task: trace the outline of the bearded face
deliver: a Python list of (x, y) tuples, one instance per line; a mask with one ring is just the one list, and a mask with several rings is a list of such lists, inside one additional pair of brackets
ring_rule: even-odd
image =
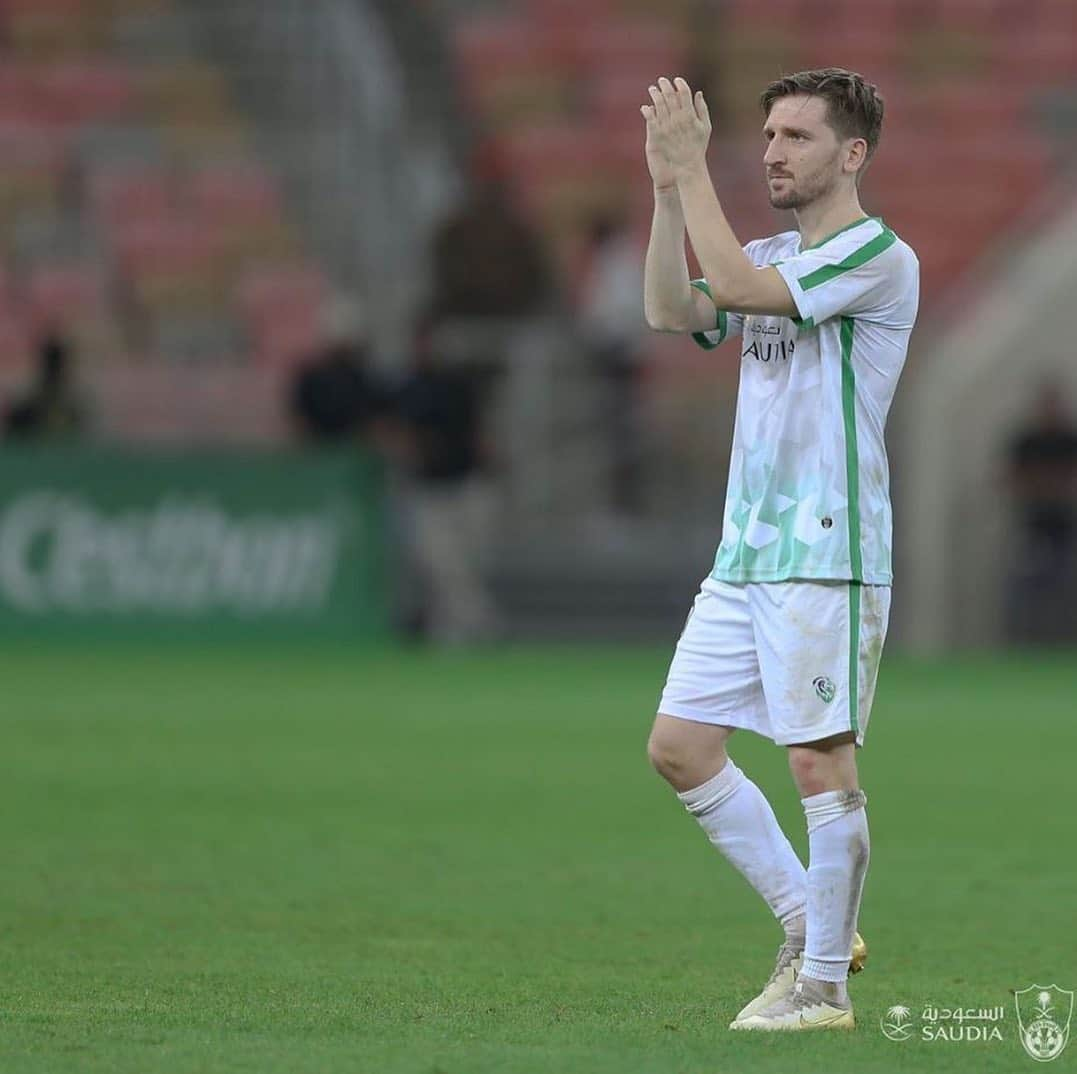
[(841, 174), (839, 159), (841, 152), (835, 151), (830, 157), (811, 170), (799, 169), (799, 174), (795, 173), (782, 176), (768, 177), (769, 197), (772, 207), (783, 210), (798, 210), (832, 193)]
[(774, 208), (797, 210), (831, 194), (844, 175), (843, 166), (848, 151), (827, 121), (827, 102), (821, 98), (804, 95), (795, 95), (775, 100), (764, 128), (767, 147), (764, 158), (770, 203)]

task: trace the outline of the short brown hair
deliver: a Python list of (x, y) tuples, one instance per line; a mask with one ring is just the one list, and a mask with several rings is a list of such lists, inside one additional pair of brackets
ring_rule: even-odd
[(760, 101), (764, 114), (768, 116), (775, 101), (786, 96), (805, 95), (822, 97), (827, 103), (827, 122), (841, 138), (863, 138), (867, 144), (867, 160), (872, 157), (880, 140), (884, 109), (884, 102), (875, 85), (866, 82), (860, 74), (841, 68), (829, 67), (804, 71), (783, 77), (771, 83), (762, 93)]

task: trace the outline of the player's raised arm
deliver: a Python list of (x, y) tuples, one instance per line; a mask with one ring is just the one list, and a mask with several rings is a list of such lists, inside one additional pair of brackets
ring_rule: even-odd
[(647, 323), (653, 330), (671, 332), (702, 332), (715, 329), (717, 314), (714, 304), (705, 294), (691, 286), (685, 250), (686, 227), (673, 168), (656, 146), (653, 134), (655, 109), (659, 106), (661, 95), (656, 87), (651, 86), (653, 104), (640, 108), (647, 123), (646, 158), (654, 186), (654, 214), (645, 264), (644, 306)]
[(655, 153), (665, 160), (673, 176), (686, 229), (710, 290), (715, 305), (729, 311), (795, 316), (797, 311), (787, 287), (775, 269), (755, 267), (744, 252), (723, 212), (707, 169), (706, 152), (711, 134), (709, 111), (702, 93), (693, 94), (687, 82), (678, 76), (672, 83), (664, 77), (651, 89), (654, 103), (648, 125), (648, 136)]

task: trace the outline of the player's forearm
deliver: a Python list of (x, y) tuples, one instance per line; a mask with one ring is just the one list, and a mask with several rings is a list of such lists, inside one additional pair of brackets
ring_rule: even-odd
[(645, 261), (644, 286), (644, 306), (647, 323), (655, 331), (682, 332), (687, 330), (692, 307), (690, 280), (685, 249), (685, 220), (676, 188), (655, 191), (655, 202), (651, 233)]
[(705, 165), (678, 174), (678, 189), (681, 207), (688, 235), (716, 306), (723, 309), (738, 311), (752, 308), (756, 270), (744, 251), (726, 218)]

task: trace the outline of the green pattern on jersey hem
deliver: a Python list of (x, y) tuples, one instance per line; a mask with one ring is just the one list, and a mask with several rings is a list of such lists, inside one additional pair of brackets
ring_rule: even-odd
[(856, 394), (855, 373), (852, 363), (852, 353), (855, 325), (854, 318), (842, 316), (840, 328), (842, 405), (846, 461), (848, 537), (850, 569), (853, 581), (863, 582), (863, 574), (860, 525), (859, 490), (859, 466), (856, 421)]
[[(852, 583), (849, 571), (831, 567), (822, 567), (815, 569), (801, 567), (765, 568), (719, 567), (715, 566), (709, 576), (713, 580), (735, 585), (761, 583), (768, 584), (801, 581), (805, 582)], [(870, 573), (861, 584), (890, 587), (893, 583), (893, 576), (890, 571)]]
[(858, 582), (850, 582), (849, 587), (849, 631), (850, 635), (849, 652), (849, 712), (850, 730), (855, 734), (859, 734), (859, 665), (861, 586)]
[[(728, 328), (728, 324), (726, 311), (716, 308), (717, 321), (715, 330), (720, 334), (717, 343), (708, 339), (706, 334), (701, 332), (692, 333), (693, 340), (700, 346), (707, 350), (715, 349), (725, 340)], [(713, 297), (708, 283), (704, 280), (695, 280), (689, 285), (705, 294), (713, 303)]]
[(803, 291), (809, 291), (865, 264), (880, 255), (897, 241), (896, 234), (887, 227), (880, 234), (850, 254), (839, 263), (832, 265), (825, 265), (797, 280)]

